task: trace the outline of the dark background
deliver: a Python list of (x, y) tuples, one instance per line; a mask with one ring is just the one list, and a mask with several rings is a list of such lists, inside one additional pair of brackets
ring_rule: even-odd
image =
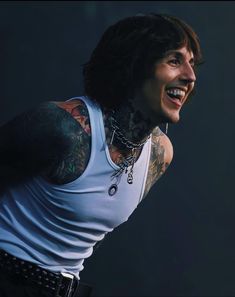
[(191, 25), (199, 35), (206, 62), (199, 71), (197, 83), (197, 93), (191, 102), (183, 109), (181, 122), (174, 126), (170, 125), (169, 134), (174, 146), (174, 160), (166, 173), (153, 188), (149, 195), (133, 214), (128, 221), (111, 233), (94, 255), (85, 262), (85, 268), (81, 275), (81, 279), (95, 285), (93, 296), (235, 296), (235, 248), (234, 229), (235, 225), (234, 164), (235, 65), (235, 2), (157, 1), (97, 1), (63, 1), (33, 2), (29, 1), (7, 2), (2, 1), (0, 8), (0, 125), (18, 113), (42, 101), (55, 100), (65, 100), (83, 94), (83, 89), (81, 65), (86, 62), (102, 33), (108, 26), (122, 18), (139, 13), (155, 12), (172, 14), (182, 18)]

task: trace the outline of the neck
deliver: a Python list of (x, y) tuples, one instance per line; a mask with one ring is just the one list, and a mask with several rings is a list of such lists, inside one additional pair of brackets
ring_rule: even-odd
[[(127, 103), (117, 108), (114, 113), (113, 116), (118, 124), (118, 126), (125, 137), (130, 141), (134, 143), (141, 143), (145, 141), (149, 136), (152, 132), (156, 125), (155, 126), (151, 123), (150, 119), (144, 116), (143, 112), (130, 101), (127, 101)], [(113, 131), (111, 123), (111, 119), (112, 113), (108, 110), (104, 108), (104, 120), (106, 131), (107, 142), (110, 143)], [(114, 145), (118, 146), (118, 141), (114, 138)]]

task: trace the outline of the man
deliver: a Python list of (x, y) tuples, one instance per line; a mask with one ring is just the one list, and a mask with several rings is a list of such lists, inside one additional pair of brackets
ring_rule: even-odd
[(1, 150), (0, 162), (2, 183), (0, 209), (0, 267), (0, 297), (31, 296), (81, 296), (82, 290), (78, 280), (85, 259), (91, 255), (95, 244), (103, 239), (106, 234), (128, 219), (131, 214), (169, 165), (173, 156), (173, 149), (170, 140), (159, 128), (159, 124), (177, 123), (180, 118), (180, 110), (192, 92), (196, 78), (194, 70), (201, 60), (199, 41), (194, 31), (182, 21), (174, 17), (154, 14), (126, 18), (109, 27), (94, 50), (88, 63), (84, 65), (85, 96), (76, 97), (64, 102), (45, 102), (15, 118), (0, 128)]

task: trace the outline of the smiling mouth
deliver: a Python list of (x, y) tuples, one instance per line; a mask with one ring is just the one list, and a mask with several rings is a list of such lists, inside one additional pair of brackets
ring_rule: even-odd
[(183, 103), (184, 97), (185, 99), (186, 92), (185, 90), (178, 88), (169, 88), (166, 90), (167, 98), (172, 104), (173, 104), (178, 107), (181, 107)]

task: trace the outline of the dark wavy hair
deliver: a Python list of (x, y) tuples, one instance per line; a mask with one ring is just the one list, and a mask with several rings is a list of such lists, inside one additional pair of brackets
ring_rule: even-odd
[(133, 96), (136, 88), (140, 87), (144, 80), (153, 76), (155, 63), (164, 56), (167, 51), (180, 48), (185, 46), (194, 53), (195, 65), (201, 64), (202, 58), (201, 51), (198, 37), (192, 28), (183, 21), (175, 17), (163, 14), (152, 14), (145, 15), (141, 14), (123, 19), (112, 25), (105, 31), (98, 44), (92, 53), (89, 61), (83, 65), (84, 84), (85, 94), (102, 105), (108, 108), (114, 108)]

